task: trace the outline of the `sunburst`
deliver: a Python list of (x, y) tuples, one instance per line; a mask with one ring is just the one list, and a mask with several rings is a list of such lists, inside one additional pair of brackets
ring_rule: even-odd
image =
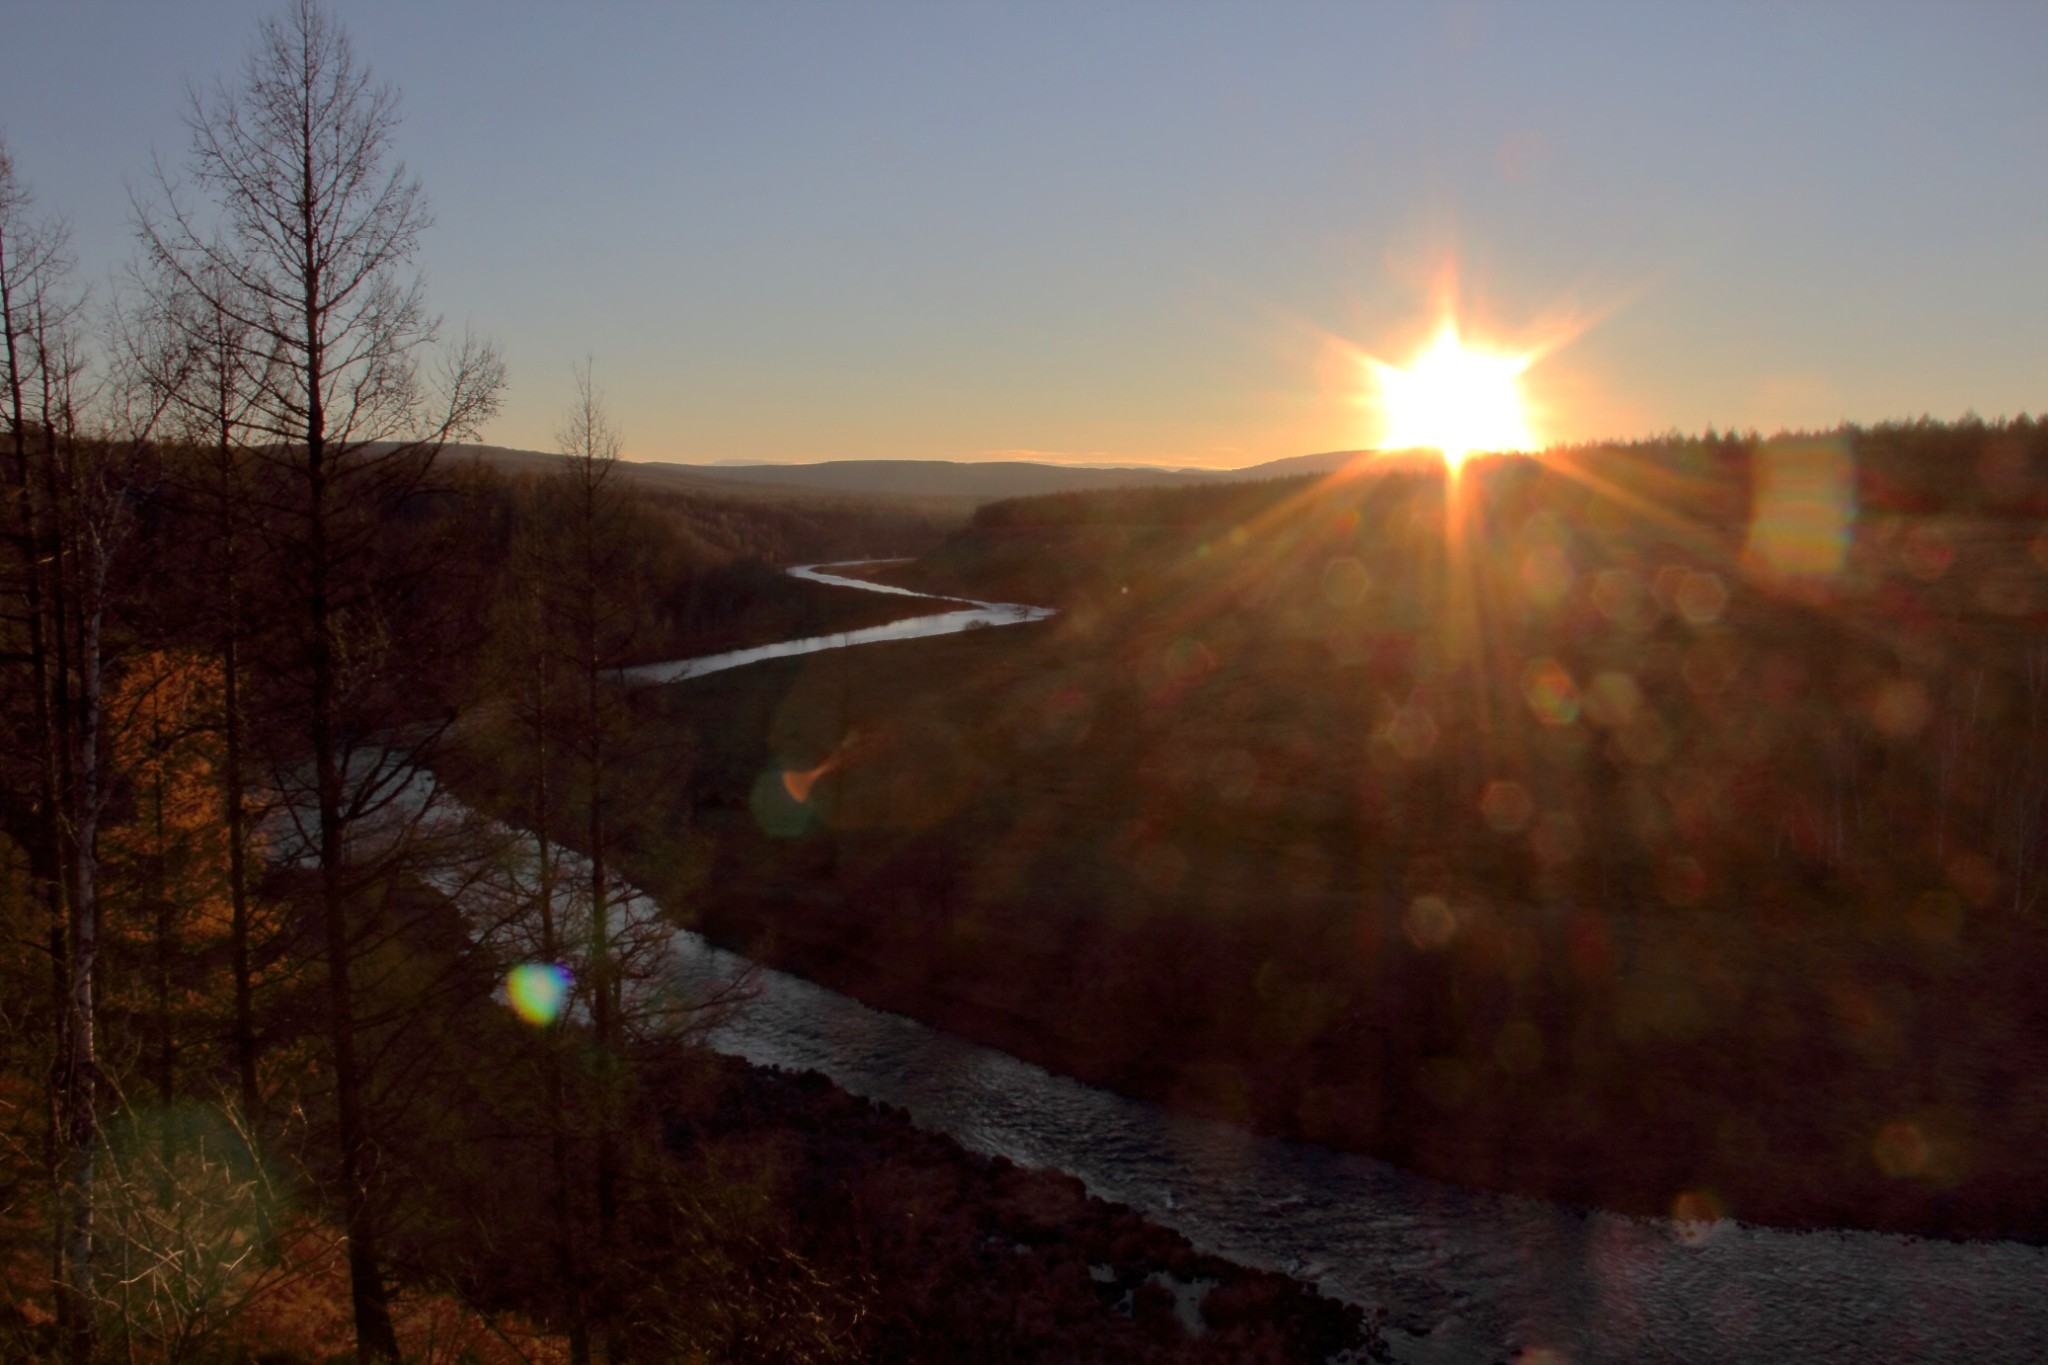
[(1519, 381), (1536, 357), (1467, 345), (1453, 320), (1445, 321), (1430, 344), (1403, 368), (1367, 356), (1366, 360), (1384, 427), (1379, 447), (1391, 451), (1422, 449), (1439, 451), (1447, 467), (1455, 473), (1472, 455), (1530, 450), (1537, 446)]

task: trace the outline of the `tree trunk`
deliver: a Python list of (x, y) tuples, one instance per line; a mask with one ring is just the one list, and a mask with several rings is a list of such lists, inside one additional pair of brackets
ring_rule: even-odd
[[(565, 1064), (559, 1037), (550, 1034), (545, 1040), (546, 1087), (557, 1262), (566, 1301), (571, 1365), (589, 1365), (591, 1357), (586, 1285), (576, 1245), (570, 1163)], [(539, 861), (538, 905), (542, 929), (541, 950), (544, 961), (558, 963), (562, 955), (554, 914), (554, 849), (551, 837), (550, 789), (544, 708), (549, 690), (547, 683), (546, 641), (538, 640), (537, 658), (535, 831)]]
[[(257, 1076), (253, 1000), (242, 697), (243, 565), (235, 496), (237, 479), (229, 379), (235, 359), (235, 348), (223, 339), (217, 344), (217, 386), (213, 398), (218, 470), (217, 507), (221, 532), (219, 591), (225, 610), (219, 644), (222, 673), (222, 718), (224, 811), (228, 840), (231, 970), (233, 994), (232, 1047), (243, 1121), (253, 1127), (260, 1120), (261, 1098)], [(224, 325), (216, 312), (216, 329)]]
[(330, 608), (326, 538), (326, 455), (321, 438), (317, 368), (310, 371), (314, 395), (306, 460), (311, 571), (310, 617), (312, 654), (310, 734), (314, 751), (319, 843), (318, 860), (328, 978), (329, 1018), (352, 1308), (359, 1362), (397, 1361), (399, 1351), (381, 1270), (375, 1207), (367, 1182), (370, 1152), (355, 1034), (351, 975), (352, 949), (348, 891), (344, 875), (346, 819), (343, 807), (344, 776), (337, 748), (336, 625)]
[(98, 1112), (99, 1079), (95, 1029), (97, 953), (100, 925), (96, 850), (100, 803), (98, 754), (102, 715), (102, 642), (105, 563), (93, 546), (91, 531), (81, 528), (84, 556), (80, 627), (78, 716), (73, 847), (75, 896), (72, 921), (70, 1046), (72, 1090), (69, 1136), (73, 1147), (74, 1167), (68, 1253), (71, 1294), (84, 1313), (73, 1325), (73, 1353), (78, 1365), (88, 1365), (96, 1350), (94, 1269), (96, 1149), (99, 1141)]
[[(32, 716), (37, 754), (36, 847), (29, 850), (31, 866), (45, 906), (51, 971), (51, 1002), (56, 1031), (48, 1084), (47, 1173), (53, 1208), (64, 1208), (71, 1060), (69, 1039), (70, 911), (58, 819), (58, 754), (61, 744), (51, 706), (51, 666), (44, 585), (44, 544), (31, 470), (25, 394), (20, 363), (24, 334), (16, 287), (16, 266), (4, 225), (0, 222), (0, 323), (8, 369), (9, 474), (16, 515), (14, 532), (21, 575), (18, 590), (27, 634), (32, 693)], [(51, 1219), (50, 1276), (57, 1289), (58, 1328), (67, 1341), (75, 1314), (67, 1268), (69, 1241), (62, 1217)]]
[(253, 1126), (259, 1122), (261, 1105), (256, 1066), (251, 955), (251, 933), (247, 865), (247, 820), (245, 803), (240, 690), (240, 651), (233, 626), (222, 643), (224, 768), (223, 777), (229, 865), (231, 968), (234, 995), (233, 1046), (243, 1121)]

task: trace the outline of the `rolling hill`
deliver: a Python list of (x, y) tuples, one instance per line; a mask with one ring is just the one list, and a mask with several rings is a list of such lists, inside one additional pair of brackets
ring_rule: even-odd
[[(1086, 492), (1133, 486), (1183, 486), (1324, 472), (1347, 463), (1362, 452), (1338, 451), (1291, 457), (1231, 470), (1130, 466), (1106, 468), (1019, 461), (966, 462), (937, 460), (846, 460), (784, 465), (704, 465), (628, 460), (620, 467), (633, 478), (655, 486), (761, 500), (805, 496), (931, 499), (974, 504), (1000, 499), (1063, 492)], [(507, 472), (541, 471), (562, 460), (559, 455), (482, 445), (451, 446), (451, 456), (481, 460)]]

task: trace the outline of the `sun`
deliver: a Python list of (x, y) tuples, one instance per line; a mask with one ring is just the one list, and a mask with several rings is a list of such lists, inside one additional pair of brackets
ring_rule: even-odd
[(1403, 369), (1367, 358), (1385, 428), (1379, 447), (1388, 450), (1433, 449), (1439, 451), (1453, 473), (1474, 454), (1529, 450), (1537, 446), (1520, 388), (1520, 377), (1536, 357), (1467, 347), (1453, 321), (1446, 320), (1431, 343)]

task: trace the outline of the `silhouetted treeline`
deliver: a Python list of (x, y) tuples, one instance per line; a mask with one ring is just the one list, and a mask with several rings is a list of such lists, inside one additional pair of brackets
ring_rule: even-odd
[(1866, 425), (1846, 423), (1831, 429), (1772, 434), (1707, 431), (1699, 436), (1676, 433), (1630, 441), (1560, 447), (1551, 454), (1611, 463), (1638, 474), (1651, 467), (1690, 485), (1732, 487), (1746, 494), (1752, 457), (1759, 448), (1775, 442), (1838, 441), (1853, 460), (1859, 505), (1875, 511), (2035, 517), (2048, 511), (2048, 422), (2026, 415), (1988, 420), (1971, 415), (1949, 422), (1928, 417)]
[(1234, 525), (1246, 522), (1314, 482), (1312, 475), (1289, 478), (1171, 487), (1136, 486), (1096, 492), (1065, 492), (991, 502), (975, 509), (971, 524), (982, 529), (1085, 525), (1162, 525), (1181, 526)]
[[(1634, 440), (1554, 447), (1546, 457), (1585, 461), (1635, 479), (1656, 476), (1677, 489), (1747, 488), (1749, 458), (1766, 441), (1834, 439), (1845, 442), (1856, 464), (1862, 505), (1881, 509), (2025, 516), (2048, 513), (2048, 423), (2023, 415), (1989, 421), (1970, 416), (1950, 423), (1929, 418), (1864, 426), (1849, 423), (1827, 431), (1781, 432), (1767, 439), (1756, 432), (1673, 433)], [(971, 524), (982, 529), (1086, 525), (1239, 526), (1328, 475), (1171, 487), (1137, 487), (1013, 498), (985, 504), (974, 511)]]

